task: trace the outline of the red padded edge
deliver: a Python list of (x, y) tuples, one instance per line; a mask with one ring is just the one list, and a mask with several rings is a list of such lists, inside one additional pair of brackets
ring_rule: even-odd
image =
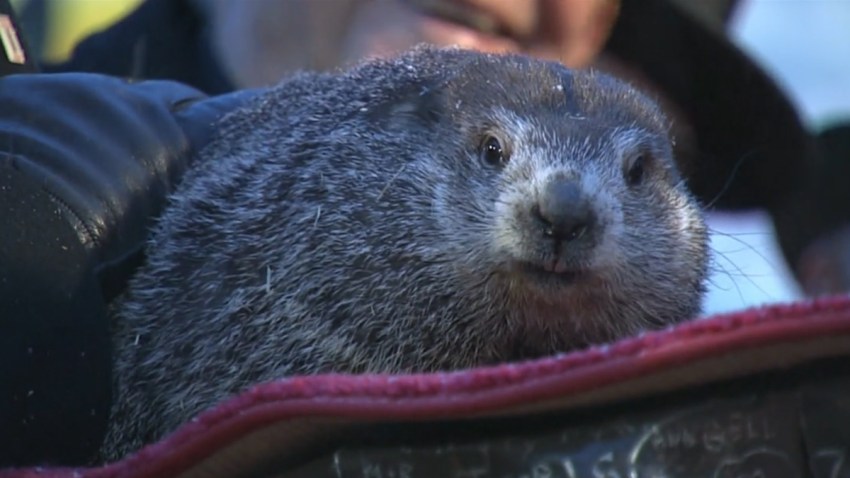
[(291, 378), (259, 385), (206, 412), (171, 435), (122, 461), (98, 468), (80, 469), (34, 469), (0, 471), (0, 478), (60, 478), (167, 477), (184, 471), (229, 443), (268, 424), (295, 417), (318, 416), (363, 419), (432, 419), (462, 416), (569, 395), (711, 357), (750, 347), (850, 334), (850, 297), (837, 297), (755, 308), (683, 323), (671, 328), (564, 355), (521, 363), (474, 369), (460, 372), (410, 375), (368, 375), (358, 376), (330, 375)]

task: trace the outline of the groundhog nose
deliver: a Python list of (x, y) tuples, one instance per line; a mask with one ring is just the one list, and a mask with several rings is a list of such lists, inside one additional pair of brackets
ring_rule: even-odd
[(544, 225), (544, 233), (559, 240), (570, 241), (577, 239), (585, 235), (595, 225), (595, 215), (589, 200), (582, 192), (576, 181), (565, 179), (557, 179), (549, 182), (545, 188), (533, 212)]

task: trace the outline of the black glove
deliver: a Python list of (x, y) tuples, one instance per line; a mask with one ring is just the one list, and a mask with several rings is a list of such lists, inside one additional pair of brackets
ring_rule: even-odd
[(207, 99), (203, 93), (179, 83), (164, 81), (132, 83), (99, 74), (14, 74), (0, 79), (0, 221), (4, 228), (0, 238), (0, 467), (46, 463), (72, 465), (87, 463), (100, 443), (107, 421), (111, 395), (111, 370), (106, 302), (120, 292), (140, 257), (148, 231), (196, 149), (205, 145), (216, 119), (254, 95), (250, 90)]

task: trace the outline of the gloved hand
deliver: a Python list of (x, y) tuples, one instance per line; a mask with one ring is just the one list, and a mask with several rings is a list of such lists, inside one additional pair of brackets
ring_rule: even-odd
[(111, 384), (107, 302), (120, 292), (141, 256), (148, 230), (197, 150), (207, 142), (219, 117), (247, 101), (256, 92), (244, 91), (211, 98), (183, 84), (167, 81), (130, 82), (98, 74), (14, 74), (0, 79), (0, 239), (0, 466), (49, 463), (70, 465), (86, 463), (99, 444), (108, 417)]

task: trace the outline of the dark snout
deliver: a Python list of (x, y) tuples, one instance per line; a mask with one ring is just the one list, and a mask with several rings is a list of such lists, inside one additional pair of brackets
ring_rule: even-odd
[(544, 236), (552, 237), (558, 243), (568, 243), (588, 238), (594, 236), (597, 225), (597, 218), (591, 200), (582, 190), (580, 185), (575, 180), (566, 178), (556, 178), (549, 181), (540, 195), (532, 213), (543, 227)]

